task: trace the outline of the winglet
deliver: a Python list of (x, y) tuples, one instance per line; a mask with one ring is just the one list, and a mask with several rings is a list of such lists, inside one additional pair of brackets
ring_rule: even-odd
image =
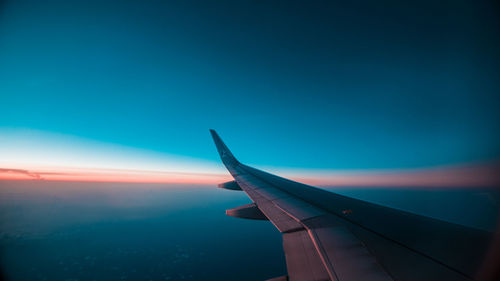
[(217, 149), (222, 160), (225, 165), (228, 166), (238, 165), (239, 163), (238, 161), (233, 155), (229, 149), (224, 143), (215, 130), (211, 129), (209, 129)]

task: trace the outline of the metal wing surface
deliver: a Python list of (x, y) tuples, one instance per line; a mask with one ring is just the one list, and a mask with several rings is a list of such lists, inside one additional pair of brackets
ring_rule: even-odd
[(470, 228), (347, 197), (273, 175), (242, 164), (234, 156), (215, 131), (211, 130), (212, 136), (223, 163), (235, 180), (218, 186), (223, 188), (244, 191), (254, 203), (225, 211), (228, 215), (245, 218), (268, 219), (282, 233), (283, 243), (288, 275), (272, 280), (328, 280), (343, 281), (366, 280), (473, 280), (493, 234), (485, 231)]

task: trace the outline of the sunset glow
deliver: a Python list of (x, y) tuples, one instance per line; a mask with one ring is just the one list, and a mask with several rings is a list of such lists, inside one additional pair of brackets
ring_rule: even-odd
[(19, 180), (91, 181), (98, 182), (135, 182), (216, 184), (229, 178), (215, 162), (161, 153), (113, 144), (100, 142), (66, 135), (54, 134), (31, 130), (0, 130), (0, 153), (2, 157), (0, 161), (0, 179)]
[[(210, 161), (160, 153), (64, 135), (28, 130), (0, 130), (0, 180), (37, 180), (60, 181), (117, 182), (205, 184), (214, 185), (231, 179), (220, 163)], [(499, 186), (500, 180), (496, 173), (499, 167), (497, 163), (481, 163), (418, 168), (420, 169), (376, 169), (354, 170), (316, 169), (297, 169), (270, 167), (262, 167), (265, 170), (315, 186), (379, 186), (470, 187)]]
[(368, 186), (377, 187), (402, 187), (406, 186), (423, 187), (497, 187), (500, 183), (500, 179), (497, 173), (498, 169), (498, 165), (494, 164), (476, 164), (472, 165), (464, 165), (433, 167), (417, 169), (377, 170), (335, 171), (325, 171), (297, 172), (293, 179), (316, 186), (355, 186), (364, 187)]
[(60, 181), (77, 181), (100, 182), (119, 182), (142, 183), (168, 183), (191, 184), (215, 184), (229, 180), (229, 176), (221, 174), (183, 173), (144, 171), (122, 170), (102, 169), (104, 170), (82, 169), (67, 169), (61, 168), (57, 170), (42, 170), (38, 171), (14, 169), (2, 169), (0, 171), (0, 180), (37, 180)]
[[(281, 175), (308, 184), (316, 186), (325, 186), (396, 187), (409, 186), (432, 187), (494, 187), (499, 185), (500, 181), (495, 172), (498, 168), (494, 165), (473, 165), (469, 166), (442, 167), (408, 170), (386, 170), (346, 171), (324, 170), (320, 171), (308, 170), (277, 169)], [(206, 184), (214, 185), (231, 179), (229, 175), (222, 173), (203, 173), (136, 170), (112, 169), (64, 168), (55, 168), (35, 169), (31, 170), (0, 168), (0, 180), (33, 180), (66, 181), (111, 182), (154, 183)]]

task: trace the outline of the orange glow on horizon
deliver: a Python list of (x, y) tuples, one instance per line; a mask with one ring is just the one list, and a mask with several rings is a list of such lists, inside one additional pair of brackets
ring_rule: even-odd
[[(399, 187), (410, 186), (433, 187), (500, 187), (500, 179), (497, 173), (498, 165), (471, 165), (440, 167), (421, 169), (395, 170), (371, 170), (349, 171), (309, 171), (305, 170), (297, 171), (277, 172), (276, 174), (315, 186), (361, 186), (366, 187), (370, 186)], [(139, 170), (74, 168), (16, 169), (0, 168), (0, 180), (34, 180), (67, 181), (104, 182), (153, 183), (198, 184), (216, 184), (233, 179), (229, 174), (185, 172), (166, 172)]]
[(132, 170), (119, 170), (105, 169), (101, 170), (95, 169), (75, 169), (41, 170), (3, 169), (0, 169), (0, 180), (36, 180), (59, 181), (75, 181), (98, 182), (150, 183), (194, 184), (217, 184), (231, 179), (230, 175), (214, 174), (171, 172), (138, 171)]
[(307, 175), (299, 177), (293, 177), (298, 181), (317, 186), (357, 186), (364, 187), (368, 186), (379, 187), (401, 187), (408, 186), (431, 187), (500, 187), (499, 166), (494, 164), (485, 164), (479, 165), (469, 165), (436, 167), (420, 169), (387, 170), (361, 171), (356, 171), (341, 173), (327, 173), (321, 172), (314, 175)]
[[(110, 143), (105, 143), (73, 136), (24, 129), (12, 130), (0, 130), (0, 180), (38, 180), (61, 181), (112, 182), (149, 183), (212, 184), (216, 184), (233, 179), (221, 163), (212, 161), (162, 153)], [(332, 170), (263, 168), (263, 170), (315, 186), (385, 186), (402, 187), (406, 186), (439, 187), (500, 187), (500, 161), (413, 169), (363, 170)]]

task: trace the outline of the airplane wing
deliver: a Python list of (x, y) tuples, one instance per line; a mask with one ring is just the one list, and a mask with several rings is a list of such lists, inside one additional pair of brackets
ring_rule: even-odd
[(214, 130), (210, 130), (221, 159), (235, 180), (218, 186), (222, 188), (244, 191), (254, 203), (225, 211), (230, 216), (253, 219), (268, 219), (282, 233), (283, 243), (288, 275), (271, 280), (333, 280), (337, 281), (376, 280), (384, 281), (389, 280), (471, 280), (475, 278), (493, 234), (489, 232), (462, 226), (347, 197), (273, 175), (245, 165), (238, 161)]

